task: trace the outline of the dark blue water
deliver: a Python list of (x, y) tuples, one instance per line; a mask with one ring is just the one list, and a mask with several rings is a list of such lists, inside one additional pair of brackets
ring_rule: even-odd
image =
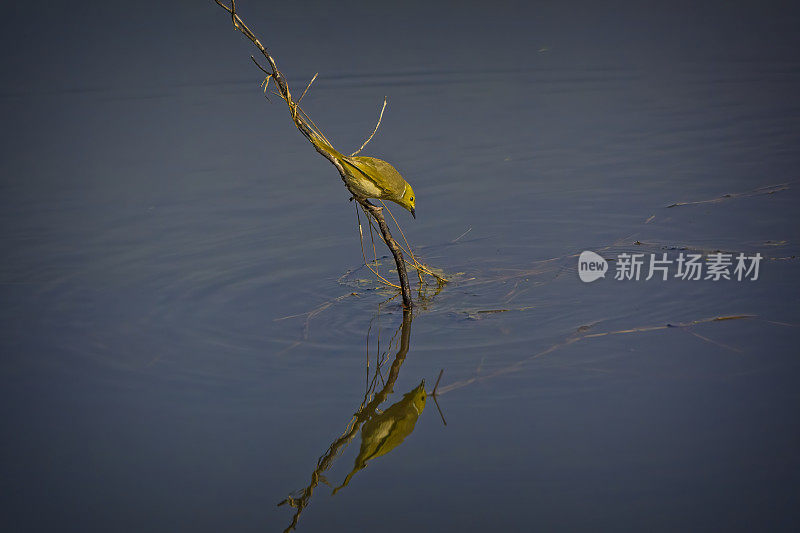
[[(390, 99), (379, 133), (363, 152), (395, 163), (417, 192), (417, 219), (392, 209), (420, 258), (453, 279), (442, 290), (430, 285), (405, 321), (400, 304), (363, 266), (355, 212), (336, 172), (294, 129), (283, 102), (262, 95), (252, 47), (230, 27), (230, 18), (211, 1), (124, 6), (28, 3), (11, 6), (2, 23), (0, 234), (0, 405), (2, 409), (2, 530), (8, 531), (283, 531), (297, 517), (297, 531), (482, 531), (795, 530), (800, 522), (800, 423), (799, 192), (800, 60), (796, 13), (787, 5), (574, 3), (557, 6), (515, 3), (390, 5), (237, 2), (244, 18), (268, 45), (297, 95), (320, 72), (302, 105), (341, 152), (354, 151), (372, 131), (384, 96)], [(591, 284), (579, 281), (577, 254), (588, 249), (614, 260), (621, 253), (762, 254), (758, 280), (614, 281), (613, 272)], [(421, 410), (402, 398), (424, 379), (429, 393), (443, 368), (438, 397)], [(358, 463), (362, 450), (377, 454), (332, 496)]]

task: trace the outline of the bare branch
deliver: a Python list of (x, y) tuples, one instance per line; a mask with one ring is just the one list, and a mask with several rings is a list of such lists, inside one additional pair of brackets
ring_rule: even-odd
[[(296, 103), (292, 97), (287, 82), (278, 68), (274, 59), (252, 31), (237, 13), (235, 0), (228, 6), (220, 0), (214, 1), (230, 14), (233, 26), (252, 42), (268, 62), (269, 69), (264, 68), (251, 56), (253, 61), (261, 71), (268, 75), (264, 84), (268, 84), (270, 77), (274, 80), (278, 90), (278, 94), (288, 105), (293, 122), (297, 128), (314, 146), (316, 151), (335, 166), (347, 187), (346, 172), (342, 164), (334, 155), (335, 150), (329, 151), (313, 141), (314, 138), (323, 139), (330, 146), (322, 133), (299, 106), (299, 99)], [(407, 276), (406, 267), (401, 248), (393, 238), (382, 213), (382, 209), (372, 204), (364, 198), (356, 198), (359, 202), (378, 224), (383, 238), (393, 255), (396, 263), (403, 300), (404, 307), (409, 309), (413, 306)], [(362, 145), (362, 149), (372, 138), (378, 129), (386, 103), (385, 97), (378, 124), (369, 139)], [(302, 98), (316, 78), (316, 74), (304, 91)]]

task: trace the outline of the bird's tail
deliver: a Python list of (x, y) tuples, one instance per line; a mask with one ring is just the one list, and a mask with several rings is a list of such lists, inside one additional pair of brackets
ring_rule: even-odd
[(332, 495), (335, 495), (338, 491), (347, 486), (354, 475), (361, 470), (367, 465), (364, 463), (359, 464), (357, 463), (353, 470), (347, 475), (343, 483), (338, 487), (333, 490)]
[(315, 132), (308, 138), (317, 149), (325, 152), (331, 155), (338, 160), (342, 161), (345, 157), (333, 147), (330, 142), (321, 135)]

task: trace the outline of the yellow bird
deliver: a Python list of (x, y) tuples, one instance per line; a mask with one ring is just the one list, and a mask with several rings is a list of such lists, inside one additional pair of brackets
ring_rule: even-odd
[(355, 474), (367, 466), (368, 461), (386, 454), (401, 444), (405, 438), (413, 432), (416, 422), (425, 408), (426, 396), (424, 379), (416, 388), (405, 394), (401, 400), (391, 406), (383, 412), (375, 416), (365, 423), (361, 431), (361, 446), (353, 469), (346, 477), (342, 485), (333, 490), (333, 495), (347, 485)]
[(372, 198), (392, 201), (406, 209), (415, 217), (415, 193), (411, 186), (392, 165), (387, 162), (377, 158), (362, 156), (345, 156), (332, 147), (325, 139), (315, 133), (310, 140), (318, 148), (333, 156), (341, 165), (345, 172), (345, 181), (348, 188), (356, 197), (366, 199)]

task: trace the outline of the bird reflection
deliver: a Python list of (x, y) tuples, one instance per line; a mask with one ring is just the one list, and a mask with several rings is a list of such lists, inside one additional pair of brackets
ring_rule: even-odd
[[(392, 393), (402, 365), (409, 351), (412, 320), (413, 316), (411, 310), (404, 310), (402, 322), (392, 339), (383, 360), (378, 360), (372, 373), (368, 365), (367, 386), (362, 402), (340, 437), (333, 441), (324, 454), (319, 457), (308, 486), (295, 492), (279, 503), (279, 507), (286, 504), (296, 509), (291, 522), (284, 532), (294, 530), (302, 513), (309, 504), (315, 489), (321, 482), (330, 486), (323, 473), (332, 467), (333, 463), (361, 430), (361, 446), (353, 468), (341, 485), (334, 489), (334, 494), (348, 485), (355, 474), (366, 467), (369, 461), (387, 454), (398, 446), (413, 432), (415, 425), (425, 406), (427, 395), (424, 380), (415, 388), (403, 395), (401, 399), (383, 411), (378, 408)], [(389, 354), (397, 344), (397, 351), (387, 373), (382, 373)]]
[(333, 491), (333, 495), (347, 485), (356, 473), (366, 467), (368, 461), (386, 454), (402, 443), (405, 438), (413, 431), (417, 420), (425, 407), (426, 395), (424, 378), (419, 386), (404, 395), (402, 399), (381, 413), (368, 420), (363, 426), (360, 451), (355, 461), (355, 465), (342, 484)]

